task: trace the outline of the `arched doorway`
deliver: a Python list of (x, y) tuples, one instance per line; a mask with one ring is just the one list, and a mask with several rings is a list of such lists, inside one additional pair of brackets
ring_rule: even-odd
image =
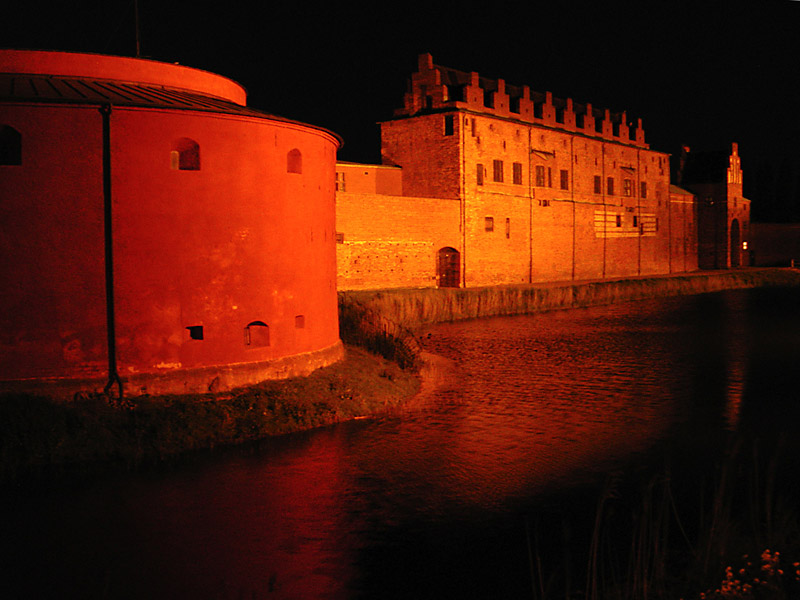
[(731, 268), (741, 267), (741, 239), (740, 228), (738, 220), (734, 219), (731, 224), (730, 231), (730, 264)]
[(438, 287), (460, 287), (460, 255), (458, 251), (451, 247), (445, 247), (438, 250), (437, 271)]

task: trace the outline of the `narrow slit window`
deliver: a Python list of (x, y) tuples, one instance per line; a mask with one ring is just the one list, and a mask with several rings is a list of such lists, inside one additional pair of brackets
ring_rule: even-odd
[(303, 315), (299, 315), (295, 316), (295, 328), (300, 329), (306, 328), (305, 327), (305, 316)]
[(10, 126), (3, 124), (0, 128), (0, 165), (13, 166), (21, 165), (21, 135), (17, 130)]
[(248, 347), (262, 347), (270, 345), (269, 326), (261, 321), (253, 321), (244, 328), (244, 344)]
[(444, 120), (444, 136), (450, 136), (454, 135), (454, 115), (445, 115)]
[(493, 232), (494, 230), (494, 221), (493, 217), (485, 217), (485, 231), (488, 232)]
[(479, 186), (483, 186), (484, 184), (484, 168), (483, 164), (477, 164), (476, 174), (477, 180), (477, 185)]
[(508, 240), (510, 237), (511, 229), (511, 225), (510, 218), (506, 218), (505, 223), (505, 236)]
[(288, 152), (287, 157), (287, 173), (293, 173), (302, 174), (302, 155), (299, 149), (295, 148)]

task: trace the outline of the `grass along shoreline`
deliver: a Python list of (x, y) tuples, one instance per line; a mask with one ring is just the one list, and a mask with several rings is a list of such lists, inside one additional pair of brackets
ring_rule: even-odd
[(73, 465), (103, 464), (128, 468), (188, 452), (223, 445), (233, 445), (399, 409), (412, 405), (422, 383), (429, 387), (443, 366), (439, 358), (424, 354), (413, 331), (426, 324), (466, 318), (529, 313), (653, 297), (697, 293), (743, 287), (800, 285), (800, 271), (793, 269), (750, 269), (609, 281), (456, 289), (435, 289), (339, 292), (340, 335), (348, 350), (345, 360), (301, 378), (273, 381), (224, 393), (124, 398), (121, 402), (104, 395), (87, 395), (65, 403), (37, 395), (0, 395), (0, 482)]
[(0, 482), (27, 476), (45, 475), (54, 470), (93, 465), (111, 468), (131, 468), (160, 461), (189, 451), (243, 443), (277, 435), (324, 426), (359, 417), (390, 412), (405, 407), (420, 387), (420, 379), (414, 371), (401, 369), (397, 364), (359, 348), (347, 346), (345, 359), (339, 363), (319, 369), (307, 377), (268, 381), (225, 393), (126, 398), (121, 401), (99, 394), (80, 397), (70, 402), (57, 402), (45, 397), (26, 395), (7, 395), (0, 398)]
[[(103, 395), (86, 396), (66, 403), (35, 396), (0, 396), (0, 482), (47, 481), (49, 474), (66, 475), (99, 469), (124, 469), (159, 462), (191, 451), (236, 444), (366, 416), (411, 408), (426, 395), (417, 392), (435, 385), (436, 372), (449, 368), (444, 358), (423, 354), (411, 328), (429, 322), (495, 314), (517, 314), (577, 306), (742, 287), (800, 285), (800, 271), (783, 269), (661, 278), (598, 283), (457, 290), (403, 290), (340, 294), (341, 335), (346, 344), (346, 359), (303, 378), (274, 381), (219, 394), (130, 398), (119, 402)], [(578, 552), (577, 562), (556, 556), (541, 558), (537, 523), (526, 522), (532, 598), (567, 598), (635, 600), (639, 598), (740, 599), (800, 597), (800, 526), (796, 512), (796, 495), (777, 488), (776, 482), (792, 482), (791, 474), (782, 475), (776, 455), (736, 444), (708, 483), (699, 483), (697, 496), (674, 496), (669, 469), (630, 487), (610, 477), (597, 502), (596, 514), (584, 552)]]

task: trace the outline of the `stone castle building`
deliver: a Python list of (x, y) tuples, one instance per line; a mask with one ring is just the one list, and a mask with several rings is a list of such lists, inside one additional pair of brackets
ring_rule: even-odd
[[(640, 118), (632, 123), (624, 112), (616, 113), (505, 83), (433, 64), (430, 54), (423, 54), (412, 77), (401, 109), (381, 125), (382, 166), (337, 162), (336, 171), (338, 288), (352, 289), (430, 286), (452, 287), (613, 278), (692, 271), (700, 266), (725, 267), (742, 265), (741, 248), (746, 241), (749, 202), (741, 197), (741, 171), (735, 146), (727, 174), (715, 171), (712, 176), (727, 182), (723, 187), (686, 189), (670, 184), (669, 154), (649, 148)], [(726, 218), (717, 213), (713, 245), (708, 237), (706, 205), (698, 204), (695, 194), (717, 198), (713, 211), (731, 210)], [(712, 244), (717, 260), (707, 260)]]
[(222, 390), (267, 379), (307, 373), (341, 358), (343, 350), (338, 333), (334, 231), (334, 162), (341, 138), (326, 130), (248, 108), (245, 89), (231, 79), (196, 69), (148, 60), (77, 53), (0, 50), (0, 250), (0, 390), (34, 390), (57, 394), (108, 389), (134, 395)]
[(680, 185), (693, 192), (696, 196), (698, 219), (698, 266), (703, 269), (735, 268), (747, 263), (749, 258), (750, 200), (743, 197), (741, 160), (738, 154), (738, 144), (733, 144), (731, 153), (719, 152), (691, 153), (688, 147), (683, 147), (677, 168), (676, 178)]
[(309, 371), (341, 358), (335, 289), (473, 286), (613, 278), (740, 266), (749, 234), (749, 202), (742, 197), (739, 153), (708, 159), (690, 153), (681, 170), (683, 188), (670, 184), (669, 155), (649, 148), (641, 121), (608, 111), (433, 64), (431, 55), (422, 55), (401, 108), (381, 126), (383, 165), (335, 163), (340, 138), (327, 130), (248, 108), (244, 88), (214, 73), (148, 60), (73, 53), (0, 50), (0, 247), (4, 256), (0, 266), (0, 391), (31, 390), (54, 394), (106, 390), (129, 394), (214, 391)]

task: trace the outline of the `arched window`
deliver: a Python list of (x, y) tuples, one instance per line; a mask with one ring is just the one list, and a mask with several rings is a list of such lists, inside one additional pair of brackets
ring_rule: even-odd
[(287, 173), (302, 173), (302, 155), (299, 150), (295, 148), (288, 152), (287, 157)]
[(170, 156), (170, 167), (174, 170), (200, 170), (200, 149), (198, 143), (189, 138), (181, 138), (173, 144)]
[(11, 126), (5, 125), (0, 125), (0, 165), (21, 165), (21, 136), (19, 132)]
[(244, 328), (244, 342), (246, 347), (253, 347), (270, 346), (269, 329), (268, 325), (261, 321), (253, 321)]

